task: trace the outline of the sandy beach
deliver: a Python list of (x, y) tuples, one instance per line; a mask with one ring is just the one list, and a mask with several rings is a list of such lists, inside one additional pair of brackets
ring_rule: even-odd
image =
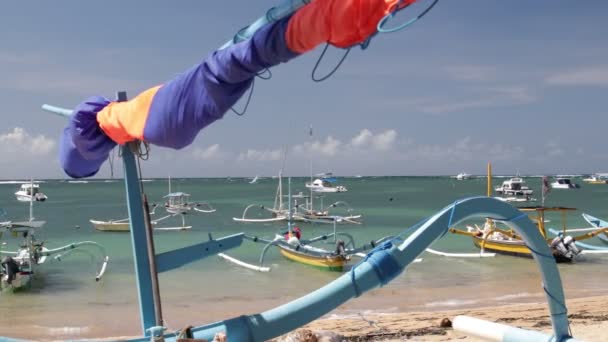
[[(440, 323), (444, 317), (452, 320), (456, 315), (466, 315), (499, 323), (551, 333), (551, 325), (546, 302), (533, 303), (471, 309), (429, 312), (408, 312), (384, 314), (361, 314), (348, 317), (327, 317), (314, 321), (299, 330), (308, 329), (314, 332), (328, 331), (342, 335), (346, 341), (480, 341), (479, 339), (457, 332), (450, 328), (441, 328)], [(608, 295), (567, 300), (567, 302), (572, 334), (578, 339), (588, 341), (608, 341)], [(289, 336), (283, 336), (275, 341), (290, 341)]]

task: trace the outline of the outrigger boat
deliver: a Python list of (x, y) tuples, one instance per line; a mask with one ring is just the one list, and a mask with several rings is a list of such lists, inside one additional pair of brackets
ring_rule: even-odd
[[(318, 223), (327, 224), (342, 223), (361, 224), (362, 214), (353, 214), (354, 209), (345, 201), (337, 201), (325, 207), (323, 203), (323, 195), (310, 195), (310, 196), (300, 193), (292, 197), (294, 200), (294, 207), (295, 209), (292, 215), (294, 221), (299, 221), (311, 223)], [(334, 215), (330, 213), (330, 209), (339, 207), (342, 206), (346, 208), (346, 215)], [(319, 209), (314, 209), (313, 198), (318, 200), (319, 205)], [(304, 200), (304, 203), (298, 203), (298, 200)]]
[[(604, 220), (598, 218), (585, 213), (581, 214), (585, 220), (586, 221), (594, 227), (597, 228), (601, 228), (608, 227), (608, 221)], [(608, 244), (608, 233), (604, 232), (603, 234), (598, 234), (597, 236), (603, 243)]]
[(85, 241), (72, 243), (62, 247), (51, 249), (47, 248), (42, 241), (38, 241), (35, 237), (36, 230), (43, 227), (46, 221), (35, 221), (32, 215), (32, 211), (30, 208), (30, 221), (6, 221), (0, 223), (0, 238), (4, 232), (14, 236), (22, 235), (23, 239), (16, 251), (10, 251), (0, 250), (0, 255), (2, 255), (0, 273), (0, 290), (20, 290), (30, 287), (33, 278), (36, 272), (36, 268), (46, 262), (48, 257), (54, 256), (55, 261), (60, 259), (77, 250), (93, 255), (92, 253), (82, 247), (95, 247), (101, 256), (101, 265), (95, 276), (96, 281), (99, 281), (105, 272), (109, 258), (104, 249), (100, 244), (92, 241)]
[[(361, 224), (360, 220), (363, 216), (359, 214), (352, 214), (353, 210), (347, 202), (343, 201), (338, 201), (333, 203), (326, 207), (323, 206), (322, 196), (314, 196), (320, 200), (320, 208), (316, 210), (313, 206), (312, 196), (308, 196), (300, 193), (291, 197), (293, 201), (292, 209), (288, 209), (284, 200), (287, 196), (283, 195), (282, 176), (282, 171), (279, 171), (278, 184), (275, 196), (274, 203), (272, 208), (258, 204), (251, 204), (246, 207), (241, 217), (232, 217), (235, 222), (262, 223), (282, 222), (290, 220), (297, 222), (332, 224), (335, 222), (342, 224), (348, 223), (355, 224)], [(271, 217), (267, 217), (255, 218), (250, 216), (250, 211), (256, 208), (270, 213)], [(347, 208), (347, 215), (334, 215), (330, 213), (330, 208), (343, 207)]]
[[(553, 256), (557, 262), (572, 262), (577, 255), (591, 253), (591, 249), (596, 249), (578, 241), (592, 238), (608, 231), (608, 227), (602, 228), (583, 229), (589, 233), (577, 236), (570, 236), (566, 234), (578, 230), (568, 230), (565, 223), (567, 213), (576, 210), (575, 208), (561, 207), (530, 206), (517, 208), (528, 216), (535, 223), (538, 231), (547, 242)], [(501, 227), (501, 221), (490, 218), (487, 218), (482, 226), (476, 225), (467, 225), (465, 230), (450, 227), (449, 231), (452, 233), (471, 237), (473, 244), (483, 252), (487, 251), (495, 253), (527, 257), (531, 257), (535, 254), (525, 243), (522, 237), (509, 228)], [(546, 227), (546, 213), (555, 212), (561, 214), (562, 224), (561, 232), (552, 231)], [(491, 165), (488, 163), (488, 198), (491, 193)], [(550, 234), (557, 235), (552, 238)]]
[[(275, 234), (274, 239), (266, 239), (258, 237), (243, 236), (247, 239), (256, 242), (266, 244), (260, 257), (259, 265), (250, 264), (234, 258), (222, 253), (219, 254), (220, 257), (237, 265), (261, 272), (267, 272), (271, 269), (263, 265), (265, 255), (271, 246), (277, 247), (282, 255), (287, 259), (310, 266), (332, 271), (342, 271), (353, 256), (362, 256), (362, 252), (368, 250), (372, 249), (379, 244), (391, 238), (385, 237), (359, 247), (355, 246), (354, 238), (349, 234), (336, 231), (336, 224), (340, 222), (347, 221), (356, 222), (339, 216), (331, 216), (331, 222), (334, 226), (334, 233), (323, 235), (306, 240), (301, 238), (301, 230), (297, 227), (292, 227), (294, 221), (298, 220), (300, 221), (304, 220), (301, 215), (291, 209), (292, 197), (289, 190), (289, 208), (287, 208), (287, 213), (294, 213), (293, 215), (288, 214), (287, 221), (287, 231)], [(330, 249), (314, 246), (313, 244), (331, 239), (332, 237), (335, 248)], [(329, 223), (330, 217), (324, 215), (325, 223)], [(298, 194), (298, 198), (303, 198), (302, 194)], [(346, 240), (338, 240), (338, 237), (345, 239)], [(291, 184), (291, 178), (288, 183)]]
[[(330, 312), (339, 306), (375, 288), (386, 285), (401, 274), (431, 243), (445, 234), (449, 227), (468, 219), (488, 216), (507, 222), (535, 253), (535, 259), (538, 264), (553, 330), (549, 334), (478, 320), (471, 322), (471, 318), (460, 316), (454, 320), (454, 326), (477, 336), (490, 336), (484, 332), (492, 330), (494, 339), (502, 341), (575, 341), (570, 332), (564, 291), (557, 266), (553, 259), (542, 257), (550, 252), (544, 239), (529, 220), (521, 216), (521, 212), (508, 204), (486, 197), (467, 198), (453, 203), (417, 225), (416, 230), (405, 239), (395, 238), (386, 241), (372, 250), (346, 274), (317, 290), (280, 306), (258, 313), (242, 315), (205, 325), (169, 331), (163, 318), (158, 273), (172, 270), (192, 262), (239, 246), (244, 238), (242, 233), (215, 239), (163, 253), (156, 254), (147, 209), (147, 203), (138, 171), (138, 161), (135, 156), (144, 157), (138, 141), (130, 141), (123, 146), (122, 155), (125, 172), (125, 187), (130, 216), (132, 241), (141, 321), (142, 336), (128, 340), (135, 342), (192, 339), (211, 340), (217, 337), (223, 340), (246, 342), (266, 341), (298, 328)], [(298, 16), (300, 9), (305, 6), (312, 11), (312, 22), (327, 13), (318, 10), (317, 3), (306, 0), (289, 0), (271, 8), (254, 23), (242, 29), (220, 49), (242, 48), (249, 53), (253, 39), (268, 41), (268, 46), (280, 43), (264, 35), (266, 26), (280, 24), (279, 20), (288, 20)], [(239, 66), (245, 76), (252, 78), (264, 68), (237, 53), (229, 50), (228, 66)], [(379, 27), (385, 30), (384, 24), (393, 17), (394, 12), (408, 7), (413, 1), (403, 6), (388, 3), (379, 10), (389, 13), (380, 20)], [(73, 110), (44, 105), (43, 109), (70, 118)], [(423, 12), (405, 24), (410, 24), (418, 20), (436, 4), (436, 0)], [(347, 8), (360, 12), (364, 8), (354, 1)], [(78, 160), (90, 167), (102, 160)], [(119, 92), (117, 102), (127, 101), (126, 92)], [(171, 116), (176, 103), (160, 114)], [(167, 125), (167, 134), (183, 133)], [(97, 139), (96, 134), (84, 137), (91, 140)], [(232, 81), (231, 74), (226, 72), (227, 82)], [(179, 89), (183, 78), (176, 82)], [(82, 177), (91, 175), (78, 173)], [(327, 20), (333, 20), (328, 14)], [(236, 77), (244, 77), (239, 73)]]
[[(536, 225), (539, 232), (545, 238), (553, 256), (557, 262), (571, 262), (580, 254), (602, 254), (601, 248), (595, 248), (591, 245), (581, 243), (581, 241), (605, 234), (608, 230), (608, 225), (601, 227), (594, 228), (566, 229), (565, 224), (566, 214), (577, 209), (565, 207), (549, 207), (538, 206), (534, 207), (519, 207), (518, 209), (527, 214)], [(473, 244), (481, 250), (502, 254), (528, 257), (532, 257), (534, 253), (516, 232), (511, 229), (500, 227), (501, 220), (487, 219), (483, 226), (473, 225), (468, 225), (466, 231), (454, 228), (449, 228), (451, 233), (472, 237)], [(562, 226), (561, 230), (549, 229), (546, 225), (546, 214), (554, 211), (562, 216)], [(587, 232), (580, 235), (572, 236), (567, 234), (575, 232)], [(608, 249), (603, 252), (608, 253)]]

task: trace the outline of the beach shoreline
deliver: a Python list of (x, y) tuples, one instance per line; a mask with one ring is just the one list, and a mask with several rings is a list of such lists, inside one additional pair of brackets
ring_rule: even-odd
[[(440, 327), (441, 322), (445, 317), (452, 321), (457, 315), (465, 315), (507, 325), (540, 331), (552, 335), (552, 327), (546, 302), (538, 302), (469, 309), (461, 309), (434, 311), (386, 313), (362, 313), (350, 315), (345, 317), (327, 316), (312, 322), (299, 329), (308, 329), (314, 332), (323, 331), (329, 331), (344, 336), (346, 341), (454, 341), (483, 341), (477, 338), (458, 332), (451, 328)], [(608, 296), (595, 296), (567, 300), (568, 314), (571, 330), (574, 337), (580, 340), (591, 341), (608, 341)], [(273, 340), (282, 341), (286, 336)]]
[[(389, 312), (362, 310), (337, 310), (302, 327), (295, 331), (309, 330), (314, 332), (327, 331), (343, 336), (345, 341), (457, 341), (482, 341), (474, 337), (455, 331), (451, 328), (440, 327), (441, 321), (446, 318), (452, 321), (458, 315), (465, 315), (508, 325), (546, 332), (551, 335), (551, 325), (546, 301), (492, 306), (474, 308), (462, 308), (445, 310), (421, 311), (405, 311)], [(567, 299), (568, 314), (573, 334), (577, 339), (588, 341), (608, 341), (608, 295)], [(118, 327), (96, 326), (80, 327), (76, 325), (70, 326), (43, 327), (33, 323), (35, 319), (31, 316), (32, 324), (1, 328), (1, 336), (40, 341), (49, 341), (83, 339), (92, 339), (102, 341), (125, 339), (135, 337), (120, 333)], [(135, 307), (121, 312), (118, 316), (134, 318), (139, 315)], [(195, 312), (182, 312), (183, 317), (192, 323), (192, 318), (197, 316)], [(288, 334), (271, 341), (284, 342), (301, 340), (287, 339)], [(69, 315), (63, 317), (62, 324), (70, 324)], [(137, 327), (131, 326), (132, 331), (136, 335)], [(173, 329), (187, 326), (173, 325)], [(229, 315), (223, 318), (233, 317)]]

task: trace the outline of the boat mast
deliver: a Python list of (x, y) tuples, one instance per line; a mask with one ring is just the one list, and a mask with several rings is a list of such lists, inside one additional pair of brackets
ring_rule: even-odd
[(33, 180), (31, 177), (30, 182), (30, 196), (29, 215), (29, 222), (31, 222), (34, 220), (33, 213), (33, 203), (34, 197), (33, 184)]
[(313, 202), (313, 164), (313, 150), (312, 152), (313, 143), (312, 139), (313, 135), (313, 128), (311, 123), (309, 130), (310, 146), (309, 154), (310, 152), (310, 162), (309, 160), (310, 166), (310, 204), (309, 209), (311, 213), (314, 211)]
[(488, 162), (487, 167), (487, 196), (490, 197), (492, 196), (492, 171), (491, 162)]

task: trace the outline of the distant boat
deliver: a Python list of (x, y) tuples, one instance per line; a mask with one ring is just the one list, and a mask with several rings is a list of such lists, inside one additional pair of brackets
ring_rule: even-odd
[(126, 232), (130, 230), (130, 224), (127, 217), (127, 219), (112, 221), (114, 220), (104, 221), (89, 219), (90, 223), (94, 226), (95, 229), (102, 231), (115, 231)]
[(316, 179), (311, 183), (306, 183), (306, 187), (310, 189), (311, 191), (316, 192), (329, 193), (344, 192), (348, 191), (346, 187), (342, 186), (335, 186), (328, 181), (323, 179)]
[(524, 196), (533, 195), (533, 190), (528, 187), (525, 182), (521, 177), (513, 177), (508, 180), (504, 181), (501, 186), (495, 188), (495, 191), (501, 194), (506, 195), (512, 195), (516, 196), (520, 195)]
[(566, 177), (557, 177), (555, 181), (551, 183), (551, 187), (554, 189), (576, 189), (581, 187), (577, 184), (572, 182), (570, 178)]
[(605, 176), (605, 174), (594, 174), (587, 178), (584, 178), (583, 181), (584, 182), (591, 184), (608, 184), (608, 177)]
[(458, 180), (466, 180), (472, 178), (472, 175), (467, 173), (463, 173), (465, 172), (461, 173), (454, 177)]
[(249, 182), (249, 184), (253, 184), (257, 183), (257, 182), (259, 178), (257, 175)]
[(17, 200), (22, 202), (39, 201), (44, 201), (48, 198), (45, 194), (40, 191), (39, 184), (31, 182), (29, 183), (23, 183), (20, 188), (15, 194)]

